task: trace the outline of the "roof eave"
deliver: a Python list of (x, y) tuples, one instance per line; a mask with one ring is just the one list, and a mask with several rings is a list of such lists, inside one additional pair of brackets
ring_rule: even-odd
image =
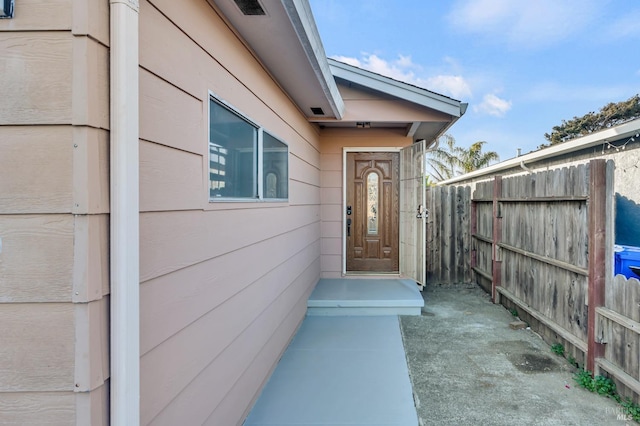
[(436, 93), (389, 78), (372, 72), (331, 59), (327, 60), (334, 77), (340, 78), (378, 91), (387, 94), (448, 114), (455, 118), (461, 117), (464, 113), (461, 102)]
[(451, 121), (444, 123), (442, 127), (434, 135), (427, 137), (429, 138), (422, 137), (422, 128), (426, 123), (419, 122), (415, 122), (411, 124), (408, 128), (407, 132), (407, 136), (410, 137), (416, 141), (423, 139), (427, 142), (427, 147), (434, 145), (436, 141), (450, 129), (462, 116), (466, 112), (468, 105), (467, 103), (462, 103), (460, 109), (461, 116), (457, 117), (453, 117)]
[(332, 74), (317, 27), (315, 23), (309, 3), (305, 0), (282, 0), (282, 3), (298, 37), (309, 62), (314, 72), (331, 107), (333, 115), (339, 120), (343, 118), (345, 107), (344, 103)]

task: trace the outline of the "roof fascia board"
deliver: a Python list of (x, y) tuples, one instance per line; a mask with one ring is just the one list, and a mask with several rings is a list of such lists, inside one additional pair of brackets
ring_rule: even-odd
[(520, 167), (525, 164), (551, 158), (592, 147), (603, 143), (608, 140), (615, 140), (629, 136), (630, 137), (640, 132), (640, 118), (612, 128), (593, 133), (570, 141), (554, 145), (547, 148), (507, 160), (454, 178), (439, 182), (438, 185), (448, 185), (492, 174), (509, 169)]
[(332, 74), (310, 6), (307, 0), (282, 0), (283, 5), (305, 52), (309, 62), (319, 81), (330, 105), (334, 116), (338, 119), (342, 119), (344, 115), (345, 106)]
[(460, 106), (460, 111), (461, 115), (458, 117), (454, 117), (450, 122), (445, 125), (434, 139), (437, 142), (439, 138), (447, 132), (462, 116), (466, 112), (468, 105), (468, 103), (461, 103)]
[(461, 106), (461, 102), (420, 88), (416, 87), (346, 64), (331, 59), (327, 59), (334, 76), (402, 99), (458, 117), (462, 116)]
[(448, 124), (442, 131), (438, 137), (442, 136), (442, 135), (452, 127), (466, 112), (468, 107), (468, 103), (460, 103), (460, 115), (456, 117), (450, 122)]

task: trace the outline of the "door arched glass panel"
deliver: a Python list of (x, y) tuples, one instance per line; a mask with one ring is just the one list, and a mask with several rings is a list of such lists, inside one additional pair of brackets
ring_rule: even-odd
[(369, 172), (366, 179), (367, 191), (367, 234), (372, 235), (378, 234), (378, 224), (379, 202), (379, 175), (375, 172)]

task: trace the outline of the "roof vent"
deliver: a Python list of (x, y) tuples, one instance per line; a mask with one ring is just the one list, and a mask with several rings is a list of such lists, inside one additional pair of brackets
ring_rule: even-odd
[(234, 1), (244, 15), (255, 16), (266, 15), (265, 11), (260, 4), (258, 0), (234, 0)]
[(325, 115), (323, 109), (320, 107), (311, 107), (311, 110), (314, 115)]

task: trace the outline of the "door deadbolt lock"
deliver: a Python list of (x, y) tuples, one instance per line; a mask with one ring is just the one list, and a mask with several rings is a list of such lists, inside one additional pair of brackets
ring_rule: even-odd
[(423, 205), (421, 204), (420, 204), (417, 209), (417, 213), (416, 217), (420, 219), (421, 217), (422, 219), (424, 212), (425, 214), (425, 209)]
[(352, 208), (349, 204), (349, 206), (347, 206), (346, 214), (349, 215), (353, 214), (352, 213)]

